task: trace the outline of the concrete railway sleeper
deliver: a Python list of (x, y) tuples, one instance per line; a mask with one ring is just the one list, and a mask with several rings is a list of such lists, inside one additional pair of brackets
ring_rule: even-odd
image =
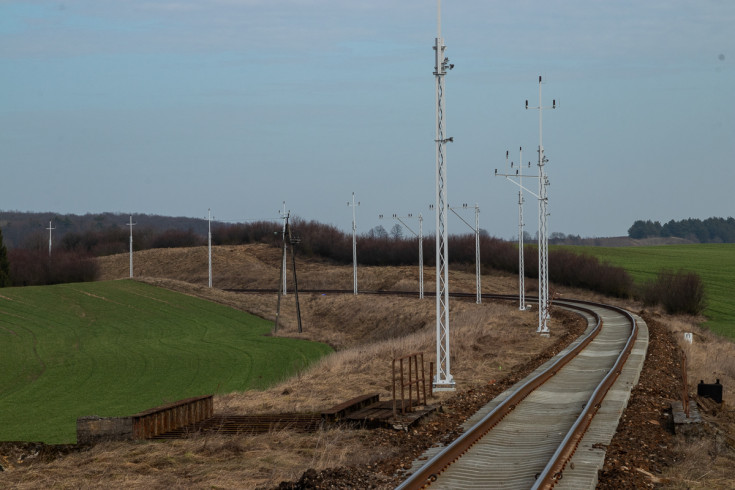
[[(550, 488), (564, 485), (565, 468), (608, 391), (622, 370), (635, 342), (639, 324), (629, 312), (615, 307), (575, 301), (558, 301), (557, 306), (578, 311), (586, 317), (590, 326), (585, 333), (559, 355), (542, 366), (524, 380), (497, 398), (467, 424), (463, 435), (446, 447), (436, 449), (425, 456), (411, 476), (398, 489), (424, 488), (430, 485), (434, 488)], [(594, 481), (580, 487), (594, 487)]]
[[(597, 468), (580, 461), (574, 469), (574, 455), (588, 428), (599, 419), (612, 420), (606, 429), (611, 439), (633, 384), (637, 381), (647, 347), (647, 330), (643, 321), (624, 309), (608, 305), (578, 300), (556, 300), (555, 306), (578, 312), (588, 320), (588, 327), (584, 334), (521, 382), (497, 397), (466, 422), (464, 434), (444, 448), (432, 448), (415, 462), (410, 475), (398, 488), (411, 489), (431, 487), (456, 489), (471, 488), (533, 489), (560, 488), (595, 488)], [(594, 418), (605, 410), (606, 396), (626, 367), (626, 362), (635, 349), (636, 368), (630, 369), (622, 389), (616, 389), (616, 398), (624, 398), (611, 403), (613, 413)], [(415, 296), (415, 293), (384, 291), (359, 291), (364, 294)], [(483, 299), (516, 300), (517, 296), (509, 295), (482, 294)], [(354, 294), (343, 290), (301, 291), (305, 293)], [(640, 347), (636, 347), (636, 341), (642, 326), (645, 335)], [(244, 293), (276, 292), (272, 290), (232, 290)], [(452, 293), (453, 297), (476, 297), (469, 293)], [(604, 447), (605, 443), (595, 442), (591, 447)], [(600, 468), (605, 452), (599, 458)], [(586, 474), (578, 468), (586, 466)], [(527, 296), (529, 302), (538, 300)]]

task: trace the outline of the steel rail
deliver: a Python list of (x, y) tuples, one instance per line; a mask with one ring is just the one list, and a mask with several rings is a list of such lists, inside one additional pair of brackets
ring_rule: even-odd
[[(396, 488), (400, 490), (428, 487), (450, 465), (456, 461), (484, 436), (532, 392), (554, 376), (560, 369), (574, 358), (593, 340), (602, 329), (603, 323), (598, 313), (584, 305), (615, 311), (624, 316), (631, 325), (631, 331), (615, 362), (595, 389), (581, 412), (544, 468), (537, 476), (533, 489), (551, 489), (563, 476), (564, 467), (573, 455), (579, 443), (609, 390), (620, 374), (637, 338), (638, 329), (635, 319), (631, 313), (619, 307), (581, 300), (557, 300), (556, 305), (586, 313), (596, 321), (595, 327), (577, 341), (576, 345), (544, 370), (512, 390), (508, 397), (499, 404), (472, 427), (430, 459), (401, 484)], [(399, 291), (361, 291), (367, 294), (412, 296), (416, 293)], [(516, 295), (482, 294), (484, 298), (500, 300), (516, 300)], [(312, 290), (303, 292), (338, 294), (348, 294), (343, 290)], [(475, 297), (469, 293), (451, 293), (455, 297)], [(276, 290), (239, 290), (237, 292), (273, 292)], [(537, 302), (538, 298), (528, 297), (529, 302)]]
[[(459, 458), (471, 447), (481, 439), (520, 403), (526, 397), (556, 374), (565, 365), (569, 362), (595, 338), (602, 328), (602, 321), (599, 315), (591, 309), (573, 304), (565, 301), (563, 306), (590, 314), (596, 321), (595, 327), (582, 338), (577, 345), (555, 361), (546, 369), (519, 386), (513, 389), (509, 396), (471, 428), (437, 454), (402, 483), (397, 489), (412, 489), (423, 488), (437, 479), (438, 475)], [(506, 295), (492, 295), (507, 299)]]
[(572, 426), (547, 465), (537, 478), (532, 490), (553, 488), (554, 484), (563, 477), (563, 469), (576, 450), (583, 436), (601, 405), (607, 393), (619, 376), (633, 348), (638, 332), (637, 322), (631, 313), (624, 309), (609, 305), (603, 305), (607, 308), (616, 311), (627, 317), (631, 324), (631, 333), (627, 340), (625, 345), (613, 366), (595, 390), (582, 412)]

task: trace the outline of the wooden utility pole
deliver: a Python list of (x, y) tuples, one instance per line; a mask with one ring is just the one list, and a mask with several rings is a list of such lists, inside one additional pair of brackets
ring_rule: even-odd
[[(285, 232), (283, 233), (282, 250), (282, 255), (285, 259), (287, 252), (287, 243), (291, 243), (292, 269), (294, 280), (294, 290), (296, 303), (296, 307), (298, 328), (298, 332), (302, 334), (302, 324), (298, 291), (298, 286), (296, 270), (295, 253), (295, 245), (301, 242), (300, 238), (293, 236), (289, 222), (289, 218), (290, 212), (285, 214)], [(284, 289), (279, 286), (278, 290), (277, 311), (274, 327), (274, 332), (278, 331), (281, 303), (281, 299)], [(285, 260), (281, 262), (281, 266), (279, 274), (279, 278), (283, 277), (284, 271), (286, 264)]]

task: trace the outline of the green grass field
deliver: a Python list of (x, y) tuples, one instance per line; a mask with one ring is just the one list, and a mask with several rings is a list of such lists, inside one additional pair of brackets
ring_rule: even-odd
[(181, 294), (132, 281), (112, 281), (51, 286), (0, 289), (0, 441), (18, 440), (68, 443), (76, 441), (76, 418), (85, 415), (114, 416), (129, 415), (165, 403), (197, 395), (264, 388), (289, 376), (332, 350), (328, 345), (292, 339), (265, 336), (271, 329), (272, 323), (237, 310)]
[(713, 331), (735, 339), (735, 296), (733, 288), (735, 281), (735, 244), (696, 244), (694, 245), (675, 245), (640, 247), (593, 247), (565, 246), (561, 248), (595, 256), (602, 260), (626, 269), (637, 283), (653, 279), (660, 270), (665, 269), (677, 271), (681, 269), (697, 272), (704, 281), (708, 306), (704, 313), (708, 319), (705, 325)]

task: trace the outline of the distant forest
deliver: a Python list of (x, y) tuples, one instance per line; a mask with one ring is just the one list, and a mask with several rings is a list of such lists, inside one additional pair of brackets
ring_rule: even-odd
[[(101, 213), (80, 215), (72, 214), (59, 214), (51, 212), (34, 212), (4, 211), (0, 210), (0, 227), (3, 233), (5, 244), (9, 249), (20, 248), (32, 249), (47, 246), (49, 234), (49, 225), (53, 228), (52, 235), (54, 244), (61, 244), (63, 239), (68, 235), (67, 242), (74, 242), (82, 236), (89, 238), (96, 234), (108, 236), (112, 241), (119, 240), (121, 244), (120, 250), (111, 250), (106, 253), (115, 253), (127, 250), (127, 237), (130, 231), (128, 225), (130, 215), (119, 213)], [(150, 248), (150, 244), (143, 244), (147, 240), (151, 240), (153, 236), (166, 230), (174, 230), (202, 237), (207, 237), (208, 223), (206, 219), (140, 214), (132, 215), (134, 225), (133, 232), (137, 240), (140, 237), (142, 248)], [(72, 248), (74, 243), (67, 243), (67, 248)]]
[(628, 229), (628, 237), (636, 239), (659, 237), (675, 237), (701, 243), (735, 243), (735, 218), (717, 218), (713, 217), (703, 220), (690, 218), (678, 221), (672, 220), (662, 225), (659, 221), (644, 220), (638, 220)]

